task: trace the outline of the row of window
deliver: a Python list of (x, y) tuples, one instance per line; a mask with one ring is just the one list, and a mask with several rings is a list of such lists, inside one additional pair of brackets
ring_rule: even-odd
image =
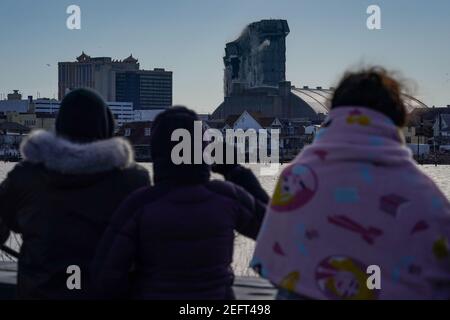
[(147, 94), (145, 95), (141, 95), (140, 100), (167, 100), (167, 101), (172, 99), (172, 97), (170, 96), (158, 95), (158, 96)]
[[(124, 136), (127, 137), (131, 136), (131, 128), (125, 128)], [(148, 127), (144, 129), (144, 135), (146, 136), (150, 136), (151, 134), (151, 128), (148, 128)]]
[(170, 77), (163, 78), (159, 77), (142, 77), (141, 75), (140, 79), (142, 83), (143, 80), (144, 82), (149, 81), (155, 81), (168, 82), (172, 82), (172, 78)]
[(141, 96), (140, 102), (141, 101), (171, 101), (172, 99), (171, 97), (157, 96)]
[(93, 82), (93, 74), (91, 65), (65, 65), (63, 64), (59, 66), (59, 80), (60, 82), (80, 84), (85, 84), (89, 82)]
[(163, 91), (172, 91), (172, 86), (170, 85), (150, 85), (144, 84), (139, 87), (139, 88), (142, 92), (142, 90), (157, 89)]

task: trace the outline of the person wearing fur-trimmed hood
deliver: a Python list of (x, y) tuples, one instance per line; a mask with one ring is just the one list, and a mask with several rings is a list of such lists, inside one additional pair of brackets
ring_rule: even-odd
[[(150, 184), (148, 171), (135, 163), (132, 148), (126, 140), (114, 136), (114, 122), (112, 114), (101, 97), (91, 90), (85, 89), (77, 89), (66, 95), (62, 102), (56, 121), (54, 133), (41, 130), (33, 131), (23, 142), (21, 146), (23, 161), (17, 164), (0, 186), (0, 220), (9, 230), (21, 234), (23, 239), (18, 264), (18, 299), (85, 299), (91, 297), (91, 285), (88, 268), (97, 244), (103, 233), (112, 214), (126, 196), (137, 189)], [(67, 268), (73, 265), (79, 266), (81, 273), (81, 290), (70, 290), (67, 286)]]

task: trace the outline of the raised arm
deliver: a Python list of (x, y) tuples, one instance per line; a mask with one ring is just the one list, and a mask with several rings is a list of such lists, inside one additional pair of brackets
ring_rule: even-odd
[(234, 157), (233, 163), (213, 164), (211, 167), (212, 171), (221, 174), (226, 180), (231, 182), (242, 187), (248, 192), (256, 199), (265, 204), (269, 202), (269, 197), (266, 191), (262, 188), (261, 184), (257, 178), (254, 174), (250, 169), (244, 167), (238, 163), (237, 148), (233, 146), (228, 144), (224, 144), (223, 148), (224, 156), (226, 160), (228, 152), (232, 152)]
[(266, 210), (266, 203), (254, 197), (241, 187), (236, 186), (236, 198), (239, 203), (239, 213), (237, 219), (237, 225), (236, 230), (243, 235), (252, 239), (256, 240), (264, 218)]
[(224, 176), (226, 180), (231, 182), (242, 187), (248, 192), (256, 199), (265, 204), (269, 203), (269, 197), (266, 191), (262, 188), (261, 184), (257, 178), (251, 170), (240, 165), (235, 165), (225, 172)]

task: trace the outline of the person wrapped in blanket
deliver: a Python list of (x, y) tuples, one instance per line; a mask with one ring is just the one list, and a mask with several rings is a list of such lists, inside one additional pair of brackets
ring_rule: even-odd
[(403, 87), (390, 73), (381, 68), (372, 68), (346, 74), (335, 91), (331, 103), (331, 111), (311, 145), (307, 147), (283, 170), (272, 197), (257, 243), (252, 263), (253, 269), (279, 287), (279, 299), (450, 299), (450, 203), (436, 185), (415, 163), (411, 151), (405, 144), (401, 128), (405, 125), (407, 114), (401, 93)]

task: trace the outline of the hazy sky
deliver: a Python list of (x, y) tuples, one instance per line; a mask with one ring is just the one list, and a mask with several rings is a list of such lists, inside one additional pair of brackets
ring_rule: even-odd
[[(174, 103), (187, 105), (200, 112), (211, 112), (223, 99), (223, 58), (225, 42), (235, 39), (246, 24), (262, 19), (275, 18), (287, 19), (291, 32), (287, 38), (287, 79), (297, 86), (334, 86), (345, 69), (370, 64), (380, 64), (400, 72), (412, 87), (416, 96), (430, 105), (450, 105), (450, 0), (381, 0), (377, 1), (355, 0), (177, 0), (130, 0), (124, 1), (102, 0), (0, 0), (0, 93), (7, 93), (17, 88), (25, 95), (57, 96), (57, 61), (73, 61), (83, 51), (92, 56), (107, 56), (123, 59), (131, 53), (140, 60), (141, 68), (163, 67), (174, 72)], [(378, 4), (382, 11), (382, 30), (371, 31), (366, 28), (366, 8), (372, 4)], [(82, 30), (71, 30), (66, 29), (66, 8), (71, 4), (80, 5), (82, 14)]]

